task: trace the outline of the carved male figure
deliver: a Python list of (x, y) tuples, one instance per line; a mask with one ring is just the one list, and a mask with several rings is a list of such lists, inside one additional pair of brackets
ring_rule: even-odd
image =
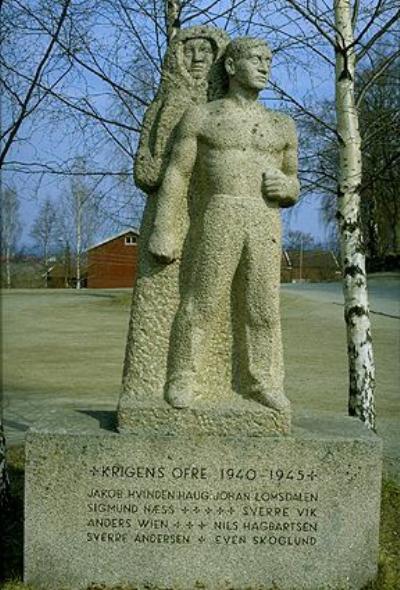
[(290, 404), (283, 391), (283, 368), (279, 302), (281, 240), (280, 207), (292, 206), (298, 197), (299, 185), (297, 178), (297, 140), (294, 124), (290, 118), (278, 112), (265, 109), (257, 100), (268, 79), (272, 51), (259, 39), (239, 38), (229, 44), (225, 57), (225, 68), (229, 78), (229, 89), (225, 98), (189, 108), (180, 122), (168, 167), (160, 190), (153, 232), (149, 242), (149, 250), (157, 258), (170, 262), (180, 257), (181, 253), (174, 226), (174, 220), (180, 208), (188, 206), (185, 202), (190, 184), (194, 187), (191, 207), (198, 212), (191, 240), (191, 264), (187, 276), (183, 278), (182, 295), (172, 334), (166, 399), (174, 408), (190, 407), (198, 393), (195, 381), (200, 372), (206, 370), (202, 363), (209, 335), (221, 307), (230, 304), (230, 293), (234, 276), (240, 276), (243, 293), (243, 346), (245, 350), (246, 391), (240, 392), (277, 411), (287, 411)]

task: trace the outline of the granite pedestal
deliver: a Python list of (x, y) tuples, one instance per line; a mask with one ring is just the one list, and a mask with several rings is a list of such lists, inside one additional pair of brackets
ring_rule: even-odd
[[(190, 433), (168, 435), (164, 426), (161, 434), (148, 430), (147, 420), (139, 421), (134, 434), (118, 434), (114, 429), (115, 416), (111, 412), (67, 412), (53, 414), (27, 434), (25, 541), (25, 581), (43, 588), (76, 590), (86, 588), (92, 583), (157, 589), (260, 590), (275, 588), (286, 590), (359, 589), (375, 575), (377, 562), (381, 471), (381, 442), (356, 419), (323, 415), (298, 417), (289, 436), (261, 436), (258, 428), (239, 436), (233, 431), (222, 436), (207, 434), (199, 428)], [(173, 417), (177, 410), (163, 408)]]

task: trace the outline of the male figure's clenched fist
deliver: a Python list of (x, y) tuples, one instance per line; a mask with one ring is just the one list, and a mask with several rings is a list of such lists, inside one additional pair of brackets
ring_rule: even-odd
[(268, 200), (277, 202), (279, 206), (284, 207), (293, 205), (296, 200), (296, 198), (292, 196), (292, 188), (290, 179), (278, 169), (271, 169), (263, 173), (262, 182), (262, 188), (263, 196)]

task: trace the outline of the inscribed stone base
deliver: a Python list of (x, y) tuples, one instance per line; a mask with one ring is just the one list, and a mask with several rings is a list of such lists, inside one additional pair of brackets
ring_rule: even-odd
[(262, 590), (279, 588), (283, 590), (359, 589), (375, 576), (377, 559), (381, 469), (381, 441), (355, 419), (311, 415), (296, 419), (290, 436), (239, 436), (233, 431), (227, 436), (189, 434), (170, 436), (150, 435), (147, 426), (133, 434), (118, 434), (109, 426), (115, 418), (112, 413), (89, 412), (56, 414), (31, 430), (27, 436), (25, 562), (25, 581), (43, 588), (79, 590), (93, 583), (157, 589)]

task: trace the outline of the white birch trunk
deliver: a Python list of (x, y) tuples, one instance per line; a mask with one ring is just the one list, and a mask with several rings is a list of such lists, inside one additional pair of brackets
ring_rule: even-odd
[(349, 414), (360, 418), (371, 429), (375, 428), (374, 396), (375, 392), (375, 372), (371, 333), (365, 265), (365, 256), (360, 218), (361, 154), (361, 145), (357, 113), (354, 96), (355, 57), (351, 19), (350, 0), (334, 0), (335, 11), (336, 39), (336, 105), (337, 127), (339, 137), (338, 218), (341, 240), (341, 251), (344, 277), (343, 284), (349, 367)]
[(175, 36), (180, 27), (179, 16), (181, 5), (180, 0), (165, 0), (165, 15), (167, 35), (168, 46)]
[(46, 236), (46, 241), (44, 247), (44, 266), (45, 270), (44, 283), (44, 287), (47, 288), (48, 288), (48, 274), (49, 262), (48, 257), (49, 259), (48, 252), (48, 245), (47, 238)]
[(11, 289), (11, 272), (10, 265), (11, 253), (10, 248), (8, 245), (6, 248), (6, 285), (7, 289)]
[(77, 201), (76, 205), (77, 205), (76, 230), (76, 289), (81, 289), (81, 267), (80, 262), (81, 252), (82, 230), (82, 200), (79, 190), (76, 196)]

